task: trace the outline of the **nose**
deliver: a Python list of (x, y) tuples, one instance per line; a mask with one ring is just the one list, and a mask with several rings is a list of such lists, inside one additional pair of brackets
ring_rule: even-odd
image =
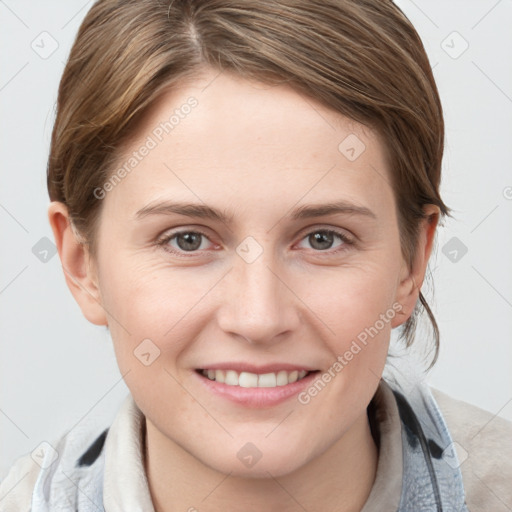
[(298, 306), (299, 302), (287, 283), (282, 269), (273, 264), (270, 257), (266, 257), (265, 252), (256, 260), (249, 264), (235, 254), (233, 267), (224, 280), (223, 286), (220, 291), (222, 303), (218, 311), (218, 319), (219, 327), (225, 332), (231, 335), (237, 335), (255, 344), (271, 344), (283, 339), (283, 335), (292, 333), (298, 326), (300, 319)]

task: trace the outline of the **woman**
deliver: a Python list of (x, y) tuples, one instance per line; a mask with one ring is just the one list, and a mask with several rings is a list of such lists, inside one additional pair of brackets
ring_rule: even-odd
[[(104, 432), (70, 432), (39, 458), (21, 458), (0, 487), (0, 505), (7, 510), (137, 510), (163, 512), (179, 510), (343, 511), (496, 510), (510, 505), (510, 494), (500, 478), (510, 479), (510, 463), (500, 445), (511, 430), (507, 422), (493, 421), (485, 433), (485, 449), (475, 442), (475, 429), (492, 419), (480, 411), (436, 393), (442, 412), (427, 386), (386, 365), (392, 328), (399, 328), (407, 346), (413, 344), (416, 315), (424, 308), (433, 324), (436, 359), (439, 339), (434, 317), (420, 291), (439, 220), (450, 212), (438, 194), (444, 133), (441, 103), (422, 43), (410, 23), (393, 3), (381, 0), (264, 2), (109, 0), (96, 2), (82, 23), (62, 78), (48, 168), (49, 216), (68, 286), (88, 321), (109, 327), (121, 373), (130, 391), (112, 426)], [(482, 474), (490, 459), (498, 468)]]

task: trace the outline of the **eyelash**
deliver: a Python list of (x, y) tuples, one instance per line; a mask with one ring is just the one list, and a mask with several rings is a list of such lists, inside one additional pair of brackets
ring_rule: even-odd
[[(347, 246), (355, 246), (355, 241), (344, 233), (333, 229), (326, 229), (319, 228), (311, 231), (305, 234), (300, 240), (301, 241), (313, 234), (318, 233), (323, 233), (337, 236), (343, 243), (340, 247), (334, 250), (327, 249), (325, 250), (312, 250), (320, 256), (331, 256), (334, 254), (348, 250)], [(183, 230), (164, 235), (157, 240), (155, 244), (171, 254), (183, 257), (193, 257), (202, 251), (178, 251), (173, 248), (169, 248), (168, 243), (173, 239), (181, 234), (190, 234), (188, 233), (198, 234), (209, 240), (208, 235), (200, 230), (196, 229), (192, 230)]]

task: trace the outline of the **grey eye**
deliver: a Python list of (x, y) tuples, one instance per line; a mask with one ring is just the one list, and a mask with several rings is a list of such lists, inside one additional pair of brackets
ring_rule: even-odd
[(193, 251), (199, 249), (201, 245), (203, 235), (199, 233), (191, 232), (178, 233), (175, 237), (174, 237), (179, 248), (184, 251)]
[(320, 250), (324, 250), (329, 249), (332, 247), (334, 240), (334, 235), (332, 232), (322, 231), (317, 231), (319, 232), (312, 233), (308, 236), (308, 240), (311, 246), (315, 249)]

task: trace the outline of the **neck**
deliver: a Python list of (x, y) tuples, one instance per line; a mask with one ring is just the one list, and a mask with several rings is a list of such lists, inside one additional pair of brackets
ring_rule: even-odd
[(282, 512), (290, 512), (300, 510), (317, 510), (343, 512), (355, 512), (361, 510), (368, 497), (375, 479), (378, 457), (378, 451), (371, 434), (367, 413), (360, 417), (343, 437), (321, 454), (293, 472), (278, 478), (245, 478), (226, 475), (207, 466), (157, 430), (155, 426), (146, 420), (146, 453), (145, 466), (151, 494), (156, 512), (170, 512), (175, 510), (219, 512), (226, 510), (226, 503), (229, 503), (229, 510), (234, 512), (250, 510), (278, 510)]

